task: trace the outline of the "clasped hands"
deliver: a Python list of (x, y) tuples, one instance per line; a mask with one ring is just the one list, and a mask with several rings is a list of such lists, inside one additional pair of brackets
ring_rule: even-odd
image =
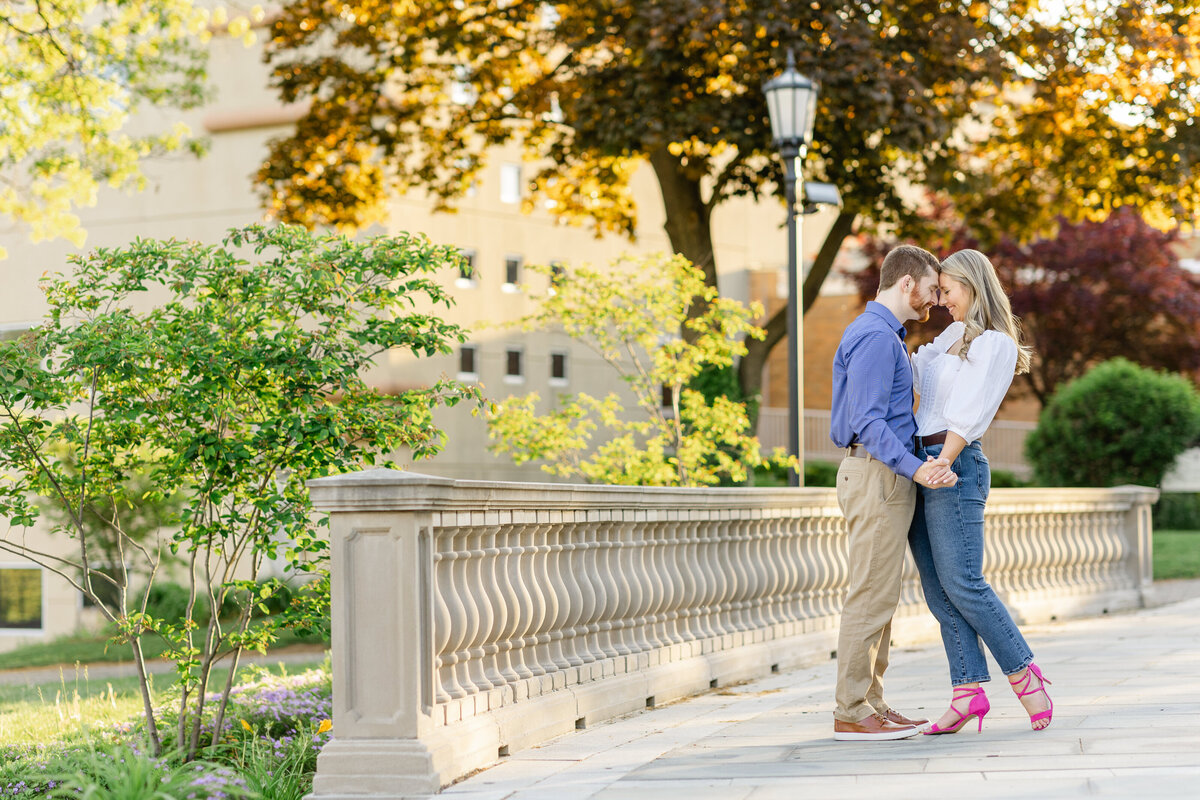
[(927, 461), (919, 467), (914, 476), (913, 480), (921, 485), (932, 489), (947, 488), (956, 484), (959, 477), (951, 470), (951, 464), (945, 457), (938, 457), (928, 456)]

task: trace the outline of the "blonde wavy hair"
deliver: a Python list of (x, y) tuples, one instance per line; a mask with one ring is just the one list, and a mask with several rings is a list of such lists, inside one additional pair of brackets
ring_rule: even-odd
[(1015, 372), (1018, 376), (1029, 371), (1033, 349), (1024, 344), (1020, 321), (1012, 314), (1010, 301), (1000, 282), (993, 265), (984, 254), (976, 250), (966, 249), (954, 253), (941, 262), (941, 273), (967, 286), (971, 297), (970, 304), (964, 319), (965, 330), (959, 356), (966, 360), (972, 340), (985, 331), (994, 330), (1007, 335), (1016, 343), (1018, 350)]

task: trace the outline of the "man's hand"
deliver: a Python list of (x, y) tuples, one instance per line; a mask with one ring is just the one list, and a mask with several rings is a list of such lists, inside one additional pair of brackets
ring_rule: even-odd
[(931, 456), (915, 473), (913, 480), (921, 485), (931, 489), (947, 488), (956, 484), (959, 477), (951, 470), (950, 461), (940, 457), (935, 459)]

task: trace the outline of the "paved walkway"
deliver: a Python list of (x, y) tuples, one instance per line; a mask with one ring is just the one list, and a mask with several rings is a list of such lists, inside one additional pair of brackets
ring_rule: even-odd
[[(633, 800), (768, 800), (918, 798), (1053, 798), (1097, 795), (1118, 798), (1200, 798), (1200, 598), (1196, 598), (1137, 613), (1029, 627), (1024, 630), (1051, 685), (1056, 714), (1049, 730), (1035, 733), (997, 668), (988, 687), (993, 706), (982, 731), (877, 743), (839, 743), (831, 740), (834, 664), (778, 675), (595, 727), (516, 754), (444, 791), (451, 800)], [(899, 710), (937, 718), (949, 700), (948, 676), (940, 645), (893, 650), (887, 697)]]

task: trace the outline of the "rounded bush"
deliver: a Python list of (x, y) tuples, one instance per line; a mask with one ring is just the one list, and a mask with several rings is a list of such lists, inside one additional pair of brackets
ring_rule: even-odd
[(1106, 487), (1127, 484), (1157, 486), (1180, 453), (1200, 438), (1200, 394), (1187, 378), (1141, 367), (1121, 357), (1098, 365), (1083, 376), (1059, 388), (1042, 412), (1037, 427), (1026, 441), (1026, 455), (1033, 468), (1038, 485)]

